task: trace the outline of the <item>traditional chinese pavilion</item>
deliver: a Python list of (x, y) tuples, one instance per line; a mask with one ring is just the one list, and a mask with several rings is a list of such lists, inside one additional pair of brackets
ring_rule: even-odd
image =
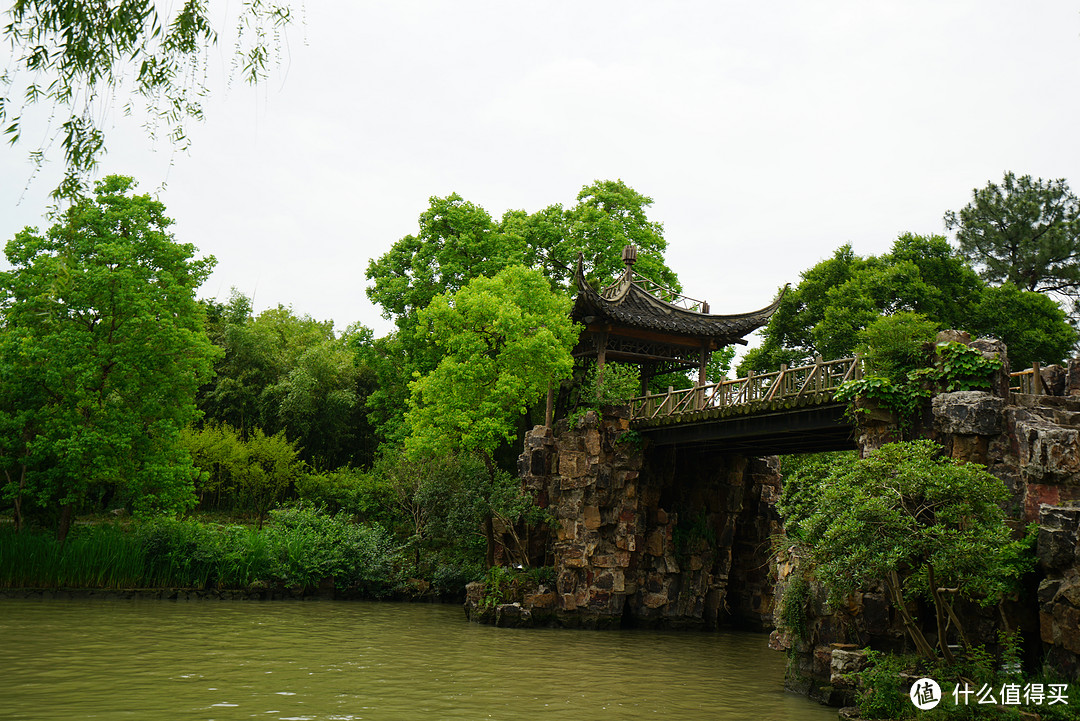
[(736, 315), (710, 315), (707, 302), (689, 298), (657, 284), (633, 270), (637, 254), (636, 246), (627, 246), (622, 253), (626, 271), (612, 284), (598, 291), (587, 282), (580, 256), (576, 272), (577, 295), (571, 316), (586, 327), (573, 351), (575, 358), (595, 357), (599, 369), (608, 361), (632, 363), (641, 366), (642, 388), (646, 387), (649, 378), (661, 373), (699, 369), (698, 383), (705, 384), (706, 365), (712, 352), (733, 343), (745, 345), (744, 336), (766, 324), (780, 303), (783, 293), (771, 305), (753, 312)]

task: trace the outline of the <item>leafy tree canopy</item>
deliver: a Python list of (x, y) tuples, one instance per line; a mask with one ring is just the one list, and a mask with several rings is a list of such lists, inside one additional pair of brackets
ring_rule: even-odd
[(635, 269), (669, 288), (680, 289), (676, 275), (665, 266), (662, 258), (666, 245), (660, 224), (647, 219), (646, 212), (652, 201), (620, 181), (597, 181), (581, 189), (575, 206), (568, 210), (554, 204), (534, 213), (511, 209), (497, 222), (483, 209), (457, 195), (430, 198), (430, 206), (419, 218), (419, 233), (401, 238), (386, 254), (370, 262), (367, 271), (369, 299), (381, 306), (385, 317), (396, 319), (398, 332), (364, 345), (362, 362), (372, 368), (377, 380), (367, 401), (369, 417), (383, 440), (403, 442), (407, 428), (401, 421), (410, 394), (406, 385), (413, 373), (427, 374), (435, 368), (446, 352), (416, 329), (418, 314), (440, 294), (456, 292), (474, 278), (493, 276), (506, 267), (521, 266), (537, 269), (549, 280), (549, 287), (567, 298), (572, 294), (571, 284), (579, 252), (584, 256), (590, 281), (599, 287), (609, 283), (622, 271), (621, 248), (634, 242), (642, 249)]
[(302, 459), (323, 469), (350, 464), (366, 465), (373, 459), (374, 445), (363, 402), (374, 386), (373, 370), (358, 359), (358, 352), (370, 342), (371, 330), (355, 324), (339, 336), (335, 335), (332, 321), (319, 321), (307, 316), (297, 316), (291, 309), (279, 305), (252, 318), (250, 300), (235, 291), (227, 305), (210, 303), (213, 339), (224, 352), (216, 365), (216, 377), (201, 389), (199, 402), (208, 422), (225, 423), (237, 429), (243, 439), (249, 439), (256, 428), (271, 434), (282, 432), (301, 449)]
[(513, 439), (517, 421), (549, 386), (570, 374), (573, 363), (570, 351), (578, 335), (569, 317), (570, 299), (551, 291), (549, 281), (538, 271), (512, 265), (490, 278), (477, 277), (455, 293), (438, 295), (418, 315), (417, 335), (438, 347), (443, 355), (434, 369), (423, 375), (415, 372), (405, 422), (409, 433), (404, 446), (409, 458), (418, 459), (460, 454), (479, 456), (488, 470), (488, 485), (476, 493), (485, 508), (486, 564), (490, 567), (494, 561), (493, 517), (511, 522), (523, 508), (519, 482), (497, 468), (493, 457), (498, 447)]
[(1063, 311), (1045, 297), (1009, 286), (994, 289), (986, 284), (942, 236), (902, 235), (894, 242), (891, 252), (880, 256), (859, 257), (845, 244), (830, 257), (802, 273), (802, 282), (787, 293), (763, 333), (763, 345), (746, 353), (738, 372), (776, 370), (783, 362), (791, 365), (809, 362), (818, 354), (830, 359), (853, 354), (860, 339), (859, 332), (881, 316), (905, 312), (915, 313), (940, 326), (998, 337), (1008, 345), (1010, 358), (1015, 367), (1024, 367), (1034, 360), (1056, 362), (1068, 353), (1076, 337)]
[(572, 366), (570, 351), (577, 337), (569, 315), (569, 299), (552, 292), (547, 279), (536, 271), (517, 266), (504, 269), (492, 278), (478, 277), (455, 293), (438, 295), (419, 315), (418, 333), (444, 353), (436, 368), (410, 382), (411, 396), (406, 421), (410, 434), (405, 447), (412, 453), (439, 455), (459, 451), (478, 454), (490, 464), (495, 447), (513, 438), (516, 419), (545, 392), (549, 384), (568, 375)]
[[(195, 391), (209, 377), (215, 352), (205, 333), (203, 309), (194, 293), (210, 272), (215, 259), (196, 259), (193, 245), (174, 242), (163, 205), (147, 196), (131, 196), (134, 180), (112, 175), (96, 185), (96, 199), (76, 202), (43, 237), (28, 227), (6, 245), (6, 256), (14, 269), (0, 274), (0, 305), (4, 321), (0, 337), (0, 466), (5, 470), (3, 494), (15, 502), (17, 516), (22, 502), (44, 510), (73, 507), (86, 500), (92, 491), (118, 496), (138, 510), (187, 508), (193, 503), (191, 459), (177, 441), (181, 430), (196, 417)], [(67, 533), (63, 519), (59, 531)]]
[(589, 281), (604, 286), (622, 271), (621, 250), (631, 242), (641, 249), (637, 270), (657, 282), (678, 291), (678, 277), (661, 260), (666, 247), (661, 224), (648, 220), (645, 212), (653, 200), (636, 192), (620, 180), (595, 182), (581, 189), (576, 206), (567, 210), (556, 204), (530, 215), (520, 210), (508, 211), (498, 223), (485, 210), (455, 194), (443, 198), (431, 197), (429, 208), (419, 218), (419, 233), (403, 237), (385, 254), (369, 263), (366, 278), (374, 283), (366, 291), (371, 300), (381, 306), (385, 317), (394, 317), (402, 329), (411, 327), (419, 310), (427, 306), (437, 294), (456, 291), (474, 277), (492, 276), (504, 268), (519, 265), (540, 269), (554, 286), (567, 294), (579, 253), (584, 254)]
[(1080, 202), (1063, 179), (1047, 181), (1026, 175), (1018, 177), (1007, 171), (1001, 184), (989, 183), (983, 189), (974, 189), (972, 202), (958, 212), (948, 211), (945, 215), (946, 228), (954, 230), (962, 253), (979, 271), (982, 278), (993, 283), (1011, 283), (1020, 289), (1076, 297), (1080, 292)]
[[(150, 117), (164, 122), (169, 140), (182, 149), (188, 145), (183, 123), (188, 119), (201, 119), (209, 48), (218, 40), (211, 13), (213, 2), (191, 0), (167, 6), (148, 0), (13, 0), (0, 35), (14, 50), (11, 62), (0, 74), (0, 124), (12, 144), (21, 140), (23, 114), (39, 103), (51, 105), (58, 124), (41, 146), (31, 150), (31, 159), (40, 166), (50, 145), (60, 139), (67, 174), (53, 196), (72, 199), (86, 191), (86, 181), (104, 150), (107, 110), (117, 97), (126, 111), (133, 103), (125, 98), (136, 95), (145, 98)], [(280, 32), (292, 19), (289, 2), (242, 2), (237, 22), (235, 69), (251, 82), (263, 78), (281, 40)], [(10, 95), (12, 90), (22, 95), (21, 100)]]

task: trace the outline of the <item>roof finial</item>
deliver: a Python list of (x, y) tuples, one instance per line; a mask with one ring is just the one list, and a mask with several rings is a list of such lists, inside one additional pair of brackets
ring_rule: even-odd
[(625, 246), (622, 252), (622, 258), (625, 265), (630, 268), (635, 264), (637, 256), (637, 249), (635, 245), (630, 244)]

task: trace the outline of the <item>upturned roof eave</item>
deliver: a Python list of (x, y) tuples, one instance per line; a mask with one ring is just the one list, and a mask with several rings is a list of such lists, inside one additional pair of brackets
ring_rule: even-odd
[(585, 278), (583, 260), (579, 257), (575, 275), (578, 290), (573, 313), (578, 321), (590, 316), (601, 316), (610, 321), (687, 336), (721, 339), (732, 342), (765, 325), (778, 307), (788, 289), (787, 285), (770, 305), (755, 311), (731, 315), (713, 315), (682, 308), (652, 295), (627, 280), (613, 299), (604, 298)]

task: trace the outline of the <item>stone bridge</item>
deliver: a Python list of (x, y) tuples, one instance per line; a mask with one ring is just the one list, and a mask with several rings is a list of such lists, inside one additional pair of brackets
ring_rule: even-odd
[[(530, 533), (525, 542), (533, 565), (554, 565), (555, 580), (519, 605), (499, 606), (488, 619), (504, 625), (716, 627), (726, 625), (764, 630), (771, 628), (778, 568), (781, 587), (787, 567), (775, 503), (782, 487), (777, 453), (856, 448), (864, 452), (895, 438), (895, 428), (883, 417), (852, 428), (831, 393), (843, 378), (857, 377), (858, 365), (846, 359), (698, 388), (636, 398), (630, 406), (589, 413), (571, 426), (564, 420), (529, 431), (518, 465), (522, 481), (553, 519), (546, 533)], [(997, 341), (980, 340), (969, 344), (1006, 362), (990, 390), (938, 394), (917, 421), (916, 432), (941, 444), (950, 456), (986, 465), (1010, 490), (1009, 513), (1018, 529), (1031, 520), (1041, 522), (1039, 550), (1038, 617), (1028, 618), (1029, 647), (1054, 659), (1059, 669), (1080, 667), (1080, 531), (1080, 483), (1080, 359), (1063, 368), (1032, 369), (1008, 376), (1005, 348)], [(813, 638), (799, 648), (799, 672), (828, 686), (830, 643), (889, 644), (903, 637), (886, 601), (870, 592), (860, 595), (844, 623), (824, 617), (814, 620)], [(470, 615), (481, 615), (472, 596)]]

